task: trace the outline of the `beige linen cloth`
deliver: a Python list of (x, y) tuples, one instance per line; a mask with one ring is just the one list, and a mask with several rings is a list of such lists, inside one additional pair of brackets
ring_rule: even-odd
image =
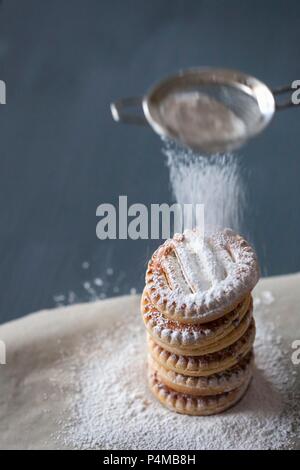
[[(107, 332), (108, 340), (113, 330), (109, 327), (113, 322), (117, 322), (118, 328), (126, 330), (128, 324), (138, 324), (138, 335), (143, 335), (143, 327), (139, 312), (139, 296), (128, 296), (85, 304), (71, 306), (35, 313), (16, 321), (0, 326), (0, 339), (6, 344), (6, 365), (0, 365), (0, 449), (10, 448), (15, 449), (72, 448), (77, 447), (76, 442), (71, 443), (60, 437), (60, 430), (65, 420), (64, 416), (72, 403), (76, 389), (70, 381), (75, 375), (61, 374), (58, 381), (61, 393), (53, 393), (53, 377), (57, 377), (57, 366), (63, 353), (70, 359), (79, 353), (81, 342), (96, 331)], [(300, 339), (300, 274), (262, 279), (254, 292), (259, 302), (264, 298), (270, 306), (261, 313), (257, 308), (256, 316), (263, 315), (261, 321), (271, 322), (280, 337), (280, 347), (290, 363), (293, 350), (291, 345), (295, 340)], [(300, 385), (300, 365), (291, 365), (291, 371), (297, 392)], [(300, 448), (299, 430), (295, 429), (287, 447)], [(132, 448), (139, 448), (140, 434), (135, 434), (132, 438)], [(160, 409), (160, 405), (150, 401), (150, 407), (153, 406), (153, 413)], [(171, 434), (176, 441), (176, 431), (180, 440), (180, 428)], [(275, 444), (278, 429), (272, 429)], [(114, 355), (113, 345), (117, 340), (112, 338), (112, 349), (109, 354)], [(131, 447), (130, 441), (131, 437), (127, 437), (127, 447)], [(181, 419), (191, 418), (177, 415)], [(300, 407), (298, 403), (298, 416), (300, 413)], [(143, 336), (142, 344), (146, 343)], [(141, 440), (140, 446), (145, 447)], [(185, 433), (189, 432), (185, 426)]]

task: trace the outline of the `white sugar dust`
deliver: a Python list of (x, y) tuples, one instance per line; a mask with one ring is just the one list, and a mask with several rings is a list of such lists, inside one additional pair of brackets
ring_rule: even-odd
[(144, 327), (134, 307), (116, 322), (107, 323), (104, 329), (96, 328), (88, 334), (83, 335), (71, 353), (61, 352), (61, 359), (57, 364), (51, 380), (53, 397), (66, 404), (57, 424), (58, 430), (51, 438), (59, 447), (77, 449), (151, 449), (155, 450), (234, 449), (287, 449), (295, 447), (299, 434), (300, 417), (299, 412), (299, 380), (292, 373), (295, 369), (288, 354), (284, 353), (288, 339), (279, 335), (269, 317), (276, 301), (271, 291), (263, 291), (259, 296), (255, 295), (257, 334), (255, 346), (256, 363), (253, 380), (247, 393), (240, 403), (223, 414), (199, 418), (173, 413), (164, 408), (152, 396), (146, 383), (146, 357)]
[(205, 228), (207, 231), (229, 227), (240, 233), (244, 233), (243, 226), (243, 215), (246, 197), (245, 194), (245, 186), (242, 179), (240, 160), (238, 156), (229, 154), (223, 155), (201, 156), (196, 154), (192, 151), (181, 147), (168, 140), (164, 140), (163, 152), (166, 156), (170, 175), (170, 185), (173, 196), (177, 203), (182, 204), (193, 204), (194, 208), (197, 204), (204, 204), (204, 218)]

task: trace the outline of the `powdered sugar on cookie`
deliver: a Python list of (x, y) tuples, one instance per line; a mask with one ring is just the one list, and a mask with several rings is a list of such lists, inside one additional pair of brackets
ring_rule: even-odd
[(184, 322), (190, 322), (205, 323), (222, 316), (235, 308), (238, 304), (257, 283), (259, 276), (259, 269), (255, 252), (244, 239), (227, 228), (226, 230), (204, 237), (197, 231), (188, 230), (183, 234), (165, 242), (154, 254), (148, 266), (146, 277), (146, 286), (153, 304), (168, 317)]

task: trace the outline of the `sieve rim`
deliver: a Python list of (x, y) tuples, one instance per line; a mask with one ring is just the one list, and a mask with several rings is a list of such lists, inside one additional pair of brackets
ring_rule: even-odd
[[(226, 141), (226, 150), (237, 148), (247, 140), (261, 132), (270, 122), (275, 112), (276, 107), (274, 95), (268, 86), (263, 82), (252, 76), (237, 70), (207, 67), (195, 67), (182, 70), (161, 80), (152, 86), (142, 100), (142, 105), (145, 117), (150, 125), (156, 133), (162, 136), (171, 138), (182, 143), (182, 141), (174, 130), (167, 126), (160, 111), (160, 106), (163, 100), (174, 91), (183, 91), (184, 87), (202, 85), (220, 85), (233, 87), (253, 98), (256, 102), (260, 117), (256, 124), (252, 130), (248, 129), (246, 135), (243, 139), (234, 139)], [(217, 141), (217, 146), (222, 147), (222, 143)]]

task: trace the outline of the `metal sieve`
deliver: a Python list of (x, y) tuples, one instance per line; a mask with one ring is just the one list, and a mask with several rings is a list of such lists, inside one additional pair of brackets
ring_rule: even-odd
[[(257, 135), (268, 125), (276, 111), (298, 105), (292, 101), (292, 92), (296, 92), (290, 85), (271, 90), (268, 86), (256, 78), (238, 71), (222, 69), (204, 68), (196, 68), (182, 71), (159, 82), (143, 97), (125, 98), (111, 104), (111, 110), (114, 121), (133, 124), (149, 124), (160, 136), (170, 138), (197, 151), (207, 154), (230, 151), (238, 148), (251, 138)], [(288, 100), (281, 103), (275, 101), (275, 97), (285, 93), (290, 93)]]

